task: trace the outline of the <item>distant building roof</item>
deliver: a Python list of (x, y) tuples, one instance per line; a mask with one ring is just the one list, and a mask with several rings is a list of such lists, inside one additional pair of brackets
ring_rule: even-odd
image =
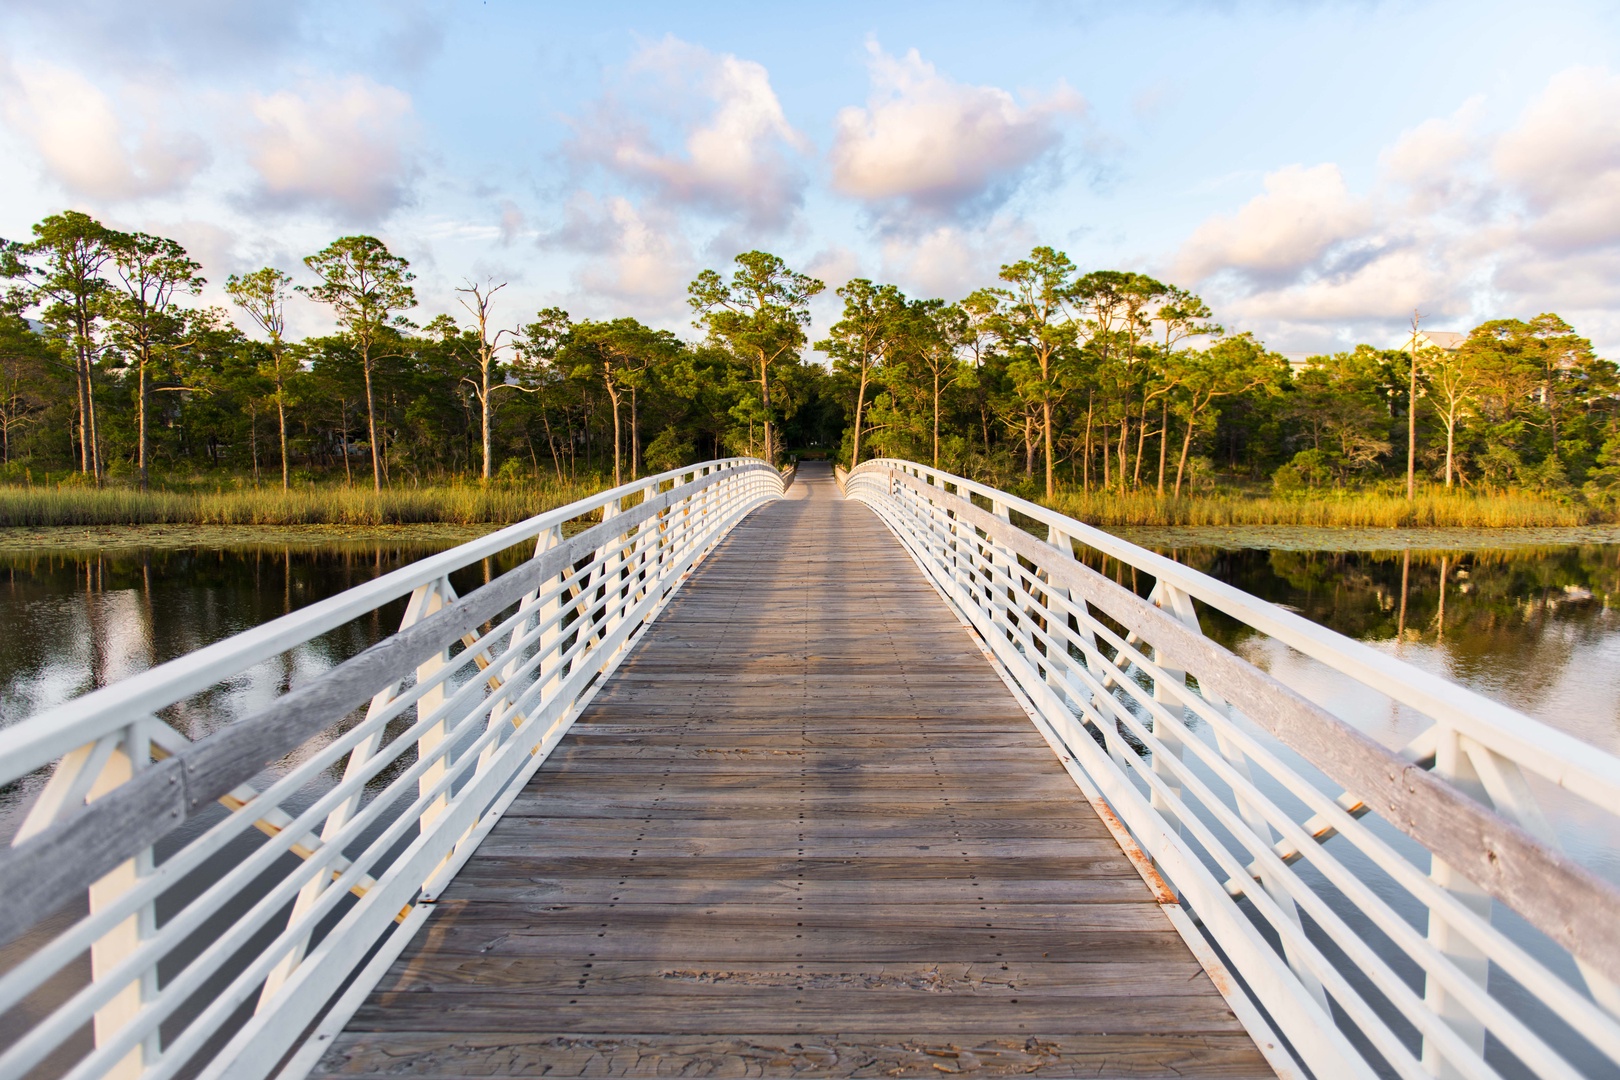
[[(1467, 333), (1429, 330), (1419, 330), (1417, 334), (1417, 345), (1419, 349), (1431, 347), (1447, 351), (1454, 351), (1460, 348), (1467, 339)], [(1411, 347), (1412, 342), (1411, 335), (1402, 340), (1394, 347), (1405, 350)]]

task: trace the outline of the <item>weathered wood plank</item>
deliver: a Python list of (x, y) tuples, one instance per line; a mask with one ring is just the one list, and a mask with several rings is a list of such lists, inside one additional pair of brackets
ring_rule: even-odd
[[(848, 990), (982, 996), (1001, 1000), (1037, 992), (1067, 997), (1130, 996), (1143, 994), (1139, 963), (1020, 961), (976, 963), (847, 964), (831, 970), (813, 965), (733, 964), (722, 967), (629, 960), (599, 960), (582, 965), (578, 960), (535, 957), (468, 957), (424, 953), (377, 988), (380, 993), (411, 993), (447, 987), (507, 994), (517, 990), (573, 997), (587, 983), (594, 995), (668, 994), (675, 987), (698, 998), (723, 996), (754, 989)], [(1154, 987), (1154, 996), (1204, 994), (1198, 964), (1188, 956), (1180, 965), (1166, 961), (1162, 966), (1169, 977)]]
[[(863, 903), (824, 902), (809, 910), (798, 904), (720, 905), (615, 904), (610, 936), (638, 933), (649, 926), (671, 934), (711, 935), (729, 932), (748, 937), (768, 932), (793, 933), (797, 936), (858, 930), (898, 937), (932, 934), (941, 930), (960, 930), (970, 940), (996, 939), (997, 934), (1036, 931), (1055, 933), (1131, 930), (1155, 933), (1171, 930), (1168, 920), (1152, 901), (1139, 897), (1130, 901), (1094, 904), (1079, 912), (1071, 904), (1007, 905), (992, 903), (945, 905), (885, 905), (879, 909)], [(474, 937), (482, 935), (488, 923), (507, 928), (502, 941), (514, 942), (526, 937), (547, 938), (566, 933), (597, 933), (602, 913), (594, 905), (496, 904), (473, 898), (456, 901), (455, 917), (442, 919), (441, 926), (472, 927)], [(448, 902), (440, 901), (441, 915), (451, 910)], [(447, 930), (442, 940), (449, 942), (453, 932)]]
[(670, 904), (819, 904), (833, 902), (872, 904), (954, 904), (976, 902), (1007, 904), (1078, 904), (1140, 900), (1141, 884), (1137, 875), (1072, 878), (952, 878), (907, 878), (887, 874), (875, 880), (853, 875), (834, 880), (784, 878), (726, 877), (698, 880), (687, 877), (650, 877), (638, 873), (634, 878), (584, 876), (564, 866), (558, 874), (539, 872), (531, 865), (510, 865), (492, 860), (484, 878), (469, 878), (465, 872), (446, 893), (446, 899), (475, 899), (500, 903), (531, 904), (564, 903), (568, 904), (649, 903)]
[(531, 1030), (538, 1017), (549, 1032), (578, 1033), (655, 1031), (671, 1034), (712, 1034), (752, 1024), (769, 1033), (810, 1034), (832, 1031), (854, 1035), (903, 1029), (920, 1035), (1019, 1034), (1193, 1034), (1242, 1032), (1220, 998), (1207, 996), (1081, 998), (1040, 994), (996, 999), (911, 993), (776, 991), (749, 988), (728, 995), (695, 999), (687, 993), (613, 998), (610, 1012), (585, 989), (576, 998), (439, 990), (423, 994), (378, 994), (354, 1017), (349, 1030), (417, 1031), (427, 1022), (470, 1032)]
[(771, 857), (921, 858), (929, 860), (973, 858), (1061, 857), (1072, 856), (1102, 859), (1117, 857), (1118, 845), (1113, 839), (951, 837), (946, 835), (871, 837), (728, 836), (644, 837), (635, 834), (608, 841), (599, 835), (573, 836), (550, 829), (536, 833), (519, 828), (488, 837), (480, 850), (491, 856), (522, 856), (539, 849), (558, 856), (612, 853), (633, 857), (644, 851), (656, 851), (663, 857), (727, 856), (732, 855)]
[(417, 1032), (345, 1034), (320, 1063), (318, 1075), (403, 1077), (409, 1080), (468, 1080), (487, 1077), (558, 1076), (624, 1077), (639, 1080), (672, 1076), (938, 1077), (941, 1073), (971, 1072), (978, 1076), (1137, 1078), (1185, 1077), (1230, 1080), (1268, 1076), (1246, 1035), (1066, 1035), (953, 1038), (919, 1037), (915, 1032), (790, 1037), (745, 1032), (718, 1036), (678, 1036), (642, 1033), (564, 1036), (530, 1032), (472, 1033), (432, 1028)]
[[(736, 820), (747, 806), (746, 820), (796, 817), (808, 804), (817, 811), (813, 819), (828, 823), (870, 820), (897, 825), (911, 819), (931, 819), (941, 814), (940, 805), (863, 796), (859, 798), (796, 800), (787, 805), (773, 799), (746, 799), (747, 793), (731, 793), (725, 798), (702, 802), (693, 800), (689, 807), (672, 807), (660, 802), (656, 818), (666, 822), (690, 819)], [(506, 816), (527, 816), (581, 819), (629, 817), (654, 818), (643, 799), (564, 799), (530, 791), (514, 801)], [(1083, 825), (1095, 822), (1088, 806), (1073, 803), (1058, 809), (1047, 800), (973, 799), (971, 815), (956, 815), (956, 821), (994, 829), (1001, 820), (1058, 821)]]
[[(556, 857), (539, 850), (508, 858), (486, 856), (499, 866), (488, 873), (597, 876), (651, 880), (690, 880), (699, 882), (737, 880), (799, 880), (809, 882), (969, 880), (1003, 881), (1117, 878), (1140, 880), (1135, 870), (1114, 854), (1087, 859), (1071, 858), (962, 859), (945, 862), (936, 859), (779, 857), (774, 859), (710, 857), (695, 861), (689, 857), (662, 857), (653, 848), (632, 860), (603, 851), (588, 857)], [(476, 873), (486, 857), (482, 850), (460, 876)]]
[(979, 652), (882, 525), (863, 507), (827, 497), (827, 482), (807, 467), (788, 501), (767, 507), (737, 529), (694, 575), (439, 900), (434, 915), (316, 1070), (316, 1075), (452, 1078), (498, 1075), (916, 1075), (958, 1070), (1060, 1076), (1267, 1076), (1265, 1064), (1138, 875)]
[(798, 837), (863, 839), (977, 837), (1042, 839), (1087, 838), (1114, 841), (1102, 823), (1084, 818), (973, 817), (948, 819), (942, 814), (898, 819), (878, 813), (852, 814), (829, 811), (813, 819), (799, 820), (785, 810), (777, 813), (761, 812), (741, 820), (733, 816), (647, 820), (629, 828), (619, 819), (579, 815), (531, 816), (513, 830), (539, 840), (549, 835), (576, 838), (596, 837), (623, 840), (628, 834), (637, 839), (656, 837), (676, 839), (774, 837), (782, 835), (784, 823), (796, 823)]

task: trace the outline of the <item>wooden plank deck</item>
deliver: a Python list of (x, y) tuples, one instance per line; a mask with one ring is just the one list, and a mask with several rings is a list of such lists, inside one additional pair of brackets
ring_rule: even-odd
[(457, 878), (430, 921), (337, 1040), (313, 1075), (451, 1078), (501, 1076), (912, 1076), (961, 1071), (1056, 1076), (1271, 1076), (1262, 1058), (1138, 876), (972, 641), (870, 510), (840, 499), (829, 474), (805, 468), (789, 500), (765, 507), (740, 526), (695, 574)]

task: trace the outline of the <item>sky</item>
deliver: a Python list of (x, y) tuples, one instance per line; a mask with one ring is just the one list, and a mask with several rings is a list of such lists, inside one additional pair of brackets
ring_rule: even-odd
[[(270, 264), (306, 278), (301, 260), (342, 234), (373, 233), (410, 261), (418, 276), (418, 321), (457, 307), (458, 285), (504, 281), (496, 316), (515, 324), (554, 304), (582, 319), (630, 315), (695, 337), (684, 292), (693, 275), (754, 247), (769, 250), (828, 284), (813, 310), (820, 329), (837, 316), (836, 288), (855, 275), (896, 283), (913, 295), (958, 299), (1039, 244), (1063, 249), (1080, 268), (1138, 270), (1200, 293), (1228, 331), (1252, 330), (1273, 349), (1296, 354), (1402, 341), (1415, 309), (1428, 329), (1465, 330), (1484, 320), (1558, 311), (1611, 358), (1620, 358), (1620, 4), (1558, 0), (1535, 3), (1214, 1), (744, 4), (440, 2), (314, 3), (303, 0), (0, 0), (0, 237), (25, 240), (34, 221), (67, 207), (180, 240), (205, 267), (205, 302), (225, 304), (225, 277)], [(294, 333), (326, 332), (328, 315), (301, 299), (290, 314)]]

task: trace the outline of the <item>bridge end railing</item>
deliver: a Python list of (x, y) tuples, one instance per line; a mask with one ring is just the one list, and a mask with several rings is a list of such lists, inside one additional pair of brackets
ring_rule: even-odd
[[(1592, 1077), (1620, 1075), (1620, 889), (1586, 838), (1620, 836), (1620, 760), (1529, 717), (1186, 567), (1043, 507), (915, 463), (882, 459), (861, 464), (846, 479), (847, 496), (876, 510), (983, 646), (1086, 796), (1118, 833), (1169, 914), (1280, 1073), (1326, 1077)], [(1405, 747), (1386, 747), (1334, 712), (1201, 633), (1199, 607), (1236, 620), (1258, 639), (1333, 673), (1360, 703), (1379, 698), (1425, 726)], [(1152, 587), (1145, 597), (1088, 566), (1081, 554), (1109, 558)]]
[[(550, 512), (437, 555), (0, 730), (0, 786), (52, 769), (10, 846), (0, 849), (1, 945), (0, 1016), (28, 1018), (0, 1048), (0, 1077), (23, 1077), (42, 1065), (73, 1078), (264, 1077), (293, 1055), (285, 1076), (301, 1075), (430, 913), (441, 892), (692, 569), (739, 520), (785, 490), (781, 474), (761, 460), (727, 459), (659, 474)], [(180, 710), (207, 715), (210, 692), (289, 663), (290, 652), (401, 600), (407, 601), (399, 632), (270, 698), (257, 712), (193, 742), (168, 722)], [(460, 596), (449, 576), (521, 543), (534, 552), (517, 567)]]

